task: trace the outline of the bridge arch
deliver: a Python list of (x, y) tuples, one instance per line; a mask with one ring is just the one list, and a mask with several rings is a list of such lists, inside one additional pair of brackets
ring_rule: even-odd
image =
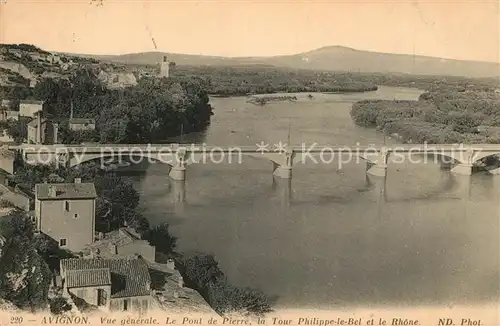
[(172, 167), (180, 164), (185, 165), (190, 165), (200, 161), (202, 155), (195, 153), (188, 153), (185, 155), (178, 155), (175, 153), (150, 153), (146, 152), (128, 153), (118, 153), (92, 153), (80, 155), (72, 155), (69, 159), (69, 166), (72, 167), (88, 162), (98, 160), (102, 161), (105, 160), (110, 160), (107, 162), (112, 162), (112, 159), (121, 158), (126, 161), (134, 164), (138, 164), (145, 159), (155, 163), (163, 163)]
[(476, 163), (482, 160), (486, 159), (493, 158), (496, 156), (500, 156), (500, 151), (498, 152), (479, 152), (474, 155), (472, 163)]

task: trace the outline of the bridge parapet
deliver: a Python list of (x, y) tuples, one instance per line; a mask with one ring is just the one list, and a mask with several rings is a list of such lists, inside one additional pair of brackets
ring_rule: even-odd
[(219, 154), (228, 157), (243, 155), (269, 160), (273, 165), (273, 174), (283, 178), (290, 178), (294, 161), (300, 157), (303, 163), (313, 156), (332, 155), (344, 156), (349, 155), (349, 163), (351, 158), (363, 158), (367, 163), (367, 173), (378, 176), (385, 176), (389, 157), (393, 155), (405, 155), (422, 154), (451, 159), (454, 166), (452, 172), (463, 174), (470, 174), (474, 163), (487, 156), (500, 154), (500, 145), (492, 144), (481, 144), (467, 145), (449, 144), (419, 145), (409, 144), (379, 147), (369, 146), (342, 147), (330, 146), (291, 146), (275, 152), (265, 151), (253, 146), (216, 147), (203, 144), (180, 145), (176, 144), (126, 144), (46, 145), (24, 144), (25, 145), (7, 146), (8, 149), (23, 152), (25, 158), (34, 163), (47, 163), (51, 157), (53, 162), (64, 162), (69, 166), (75, 166), (82, 163), (99, 158), (103, 159), (122, 156), (148, 158), (153, 161), (165, 163), (172, 167), (170, 173), (171, 177), (177, 180), (184, 180), (186, 169), (190, 164), (205, 163), (209, 160), (213, 162), (213, 156)]
[(366, 173), (374, 176), (378, 176), (385, 177), (387, 172), (388, 160), (389, 156), (391, 152), (383, 147), (379, 152), (371, 153), (366, 153), (360, 156), (367, 162), (367, 166)]

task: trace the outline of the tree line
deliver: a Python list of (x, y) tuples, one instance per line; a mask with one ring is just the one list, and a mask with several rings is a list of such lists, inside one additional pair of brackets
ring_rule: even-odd
[(255, 65), (253, 66), (215, 67), (209, 66), (177, 66), (175, 70), (175, 77), (185, 80), (193, 78), (198, 78), (202, 80), (205, 88), (209, 94), (223, 96), (243, 96), (251, 94), (268, 94), (282, 92), (292, 93), (295, 92), (355, 92), (372, 91), (377, 90), (377, 86), (371, 82), (355, 79), (352, 74), (337, 72), (328, 73), (305, 70), (294, 70), (288, 69)]
[[(185, 80), (146, 78), (141, 79), (138, 85), (122, 89), (109, 89), (97, 78), (96, 74), (91, 68), (77, 70), (75, 74), (68, 79), (59, 79), (47, 78), (42, 80), (32, 89), (19, 87), (6, 90), (5, 98), (17, 101), (28, 98), (44, 100), (47, 112), (47, 117), (57, 119), (66, 119), (70, 117), (71, 108), (73, 104), (73, 117), (94, 119), (96, 123), (96, 131), (70, 131), (67, 121), (60, 124), (61, 142), (69, 144), (80, 143), (84, 141), (94, 141), (106, 143), (144, 143), (161, 142), (172, 136), (178, 136), (182, 131), (186, 133), (203, 130), (209, 124), (213, 111), (209, 103), (209, 97), (201, 82), (196, 79)], [(25, 127), (17, 123), (2, 126), (13, 137), (25, 134)]]
[[(351, 115), (356, 124), (368, 127), (376, 127), (389, 134), (398, 134), (405, 142), (430, 143), (500, 143), (500, 114), (500, 95), (494, 89), (486, 90), (465, 91), (459, 88), (449, 88), (424, 92), (417, 101), (402, 101), (368, 100), (358, 102), (353, 105)], [(488, 128), (489, 132), (481, 131)]]

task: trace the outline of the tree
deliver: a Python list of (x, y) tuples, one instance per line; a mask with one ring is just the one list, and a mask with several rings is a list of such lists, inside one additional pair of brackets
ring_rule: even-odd
[(67, 299), (62, 297), (55, 297), (54, 299), (50, 300), (50, 310), (52, 314), (59, 315), (71, 310), (72, 306), (68, 303)]
[(105, 175), (95, 178), (94, 183), (98, 194), (113, 204), (113, 206), (119, 205), (127, 208), (134, 209), (138, 206), (139, 202), (139, 194), (134, 188), (132, 184), (114, 173), (106, 173)]
[(156, 247), (156, 251), (161, 252), (159, 253), (169, 254), (173, 252), (176, 246), (177, 238), (171, 235), (169, 231), (169, 226), (166, 222), (157, 226), (146, 231), (142, 238), (149, 241), (150, 245)]
[(252, 314), (259, 315), (263, 315), (266, 313), (272, 312), (272, 308), (269, 297), (268, 297), (261, 291), (248, 288), (239, 288), (229, 284), (226, 278), (221, 278), (209, 286), (209, 297), (217, 312), (226, 314), (235, 312), (236, 313), (247, 315)]
[(186, 282), (186, 285), (197, 290), (218, 313), (227, 313), (236, 312), (240, 313), (261, 315), (272, 311), (271, 302), (270, 298), (260, 291), (248, 288), (239, 288), (230, 284), (224, 274), (220, 269), (217, 262), (212, 255), (190, 255), (192, 256), (183, 257), (180, 262), (180, 268)]
[(203, 292), (206, 292), (207, 287), (211, 284), (215, 283), (220, 277), (223, 277), (223, 272), (218, 268), (218, 263), (212, 255), (194, 255), (192, 256), (184, 257), (181, 262), (182, 270), (183, 268), (186, 284), (189, 286), (194, 286), (195, 289), (203, 289)]
[(31, 221), (21, 212), (15, 212), (10, 218), (7, 226), (9, 230), (8, 240), (3, 250), (4, 254), (0, 259), (0, 297), (7, 299), (22, 309), (28, 309), (32, 311), (37, 311), (45, 308), (47, 304), (47, 299), (48, 291), (52, 275), (46, 263), (38, 253), (33, 238), (33, 230)]

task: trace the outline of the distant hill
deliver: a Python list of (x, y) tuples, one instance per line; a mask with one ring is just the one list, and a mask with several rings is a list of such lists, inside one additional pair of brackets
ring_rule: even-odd
[(307, 52), (291, 55), (267, 57), (225, 57), (156, 52), (148, 52), (109, 56), (89, 56), (99, 60), (128, 64), (151, 65), (161, 61), (163, 56), (167, 56), (169, 60), (181, 65), (200, 65), (223, 66), (246, 65), (260, 64), (280, 67), (332, 71), (344, 71), (378, 73), (398, 73), (422, 75), (440, 75), (474, 77), (493, 77), (500, 76), (500, 64), (496, 63), (446, 59), (433, 57), (383, 53), (363, 51), (341, 46), (329, 46)]

